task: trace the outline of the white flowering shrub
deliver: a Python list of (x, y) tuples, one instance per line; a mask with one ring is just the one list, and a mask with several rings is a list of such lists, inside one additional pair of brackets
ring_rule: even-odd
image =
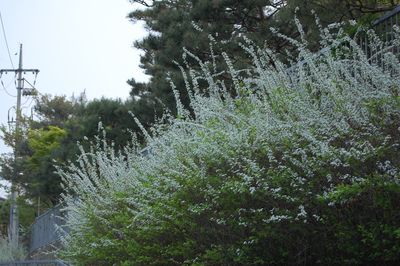
[[(307, 42), (287, 39), (298, 46), (298, 60), (290, 68), (279, 61), (271, 50), (254, 47), (248, 39), (243, 39), (242, 47), (252, 60), (252, 68), (235, 70), (228, 54), (212, 51), (216, 57), (224, 57), (227, 66), (225, 72), (218, 72), (213, 62), (198, 62), (202, 72), (181, 67), (190, 100), (190, 110), (183, 107), (176, 92), (178, 117), (167, 115), (147, 134), (146, 156), (140, 152), (140, 145), (134, 141), (119, 153), (101, 137), (94, 142), (91, 149), (82, 153), (77, 163), (58, 171), (64, 181), (69, 234), (64, 240), (65, 248), (62, 255), (77, 265), (260, 265), (287, 264), (373, 264), (398, 262), (400, 257), (400, 169), (400, 70), (398, 58), (388, 44), (381, 43), (372, 31), (368, 33), (372, 47), (381, 52), (371, 59), (366, 57), (354, 38), (347, 36), (339, 24), (326, 29), (321, 29), (321, 53), (314, 54), (307, 50)], [(189, 51), (185, 51), (183, 60), (197, 60)], [(231, 78), (228, 82), (224, 78), (228, 72)], [(397, 45), (400, 40), (397, 36), (393, 43)], [(206, 82), (207, 90), (200, 86)]]

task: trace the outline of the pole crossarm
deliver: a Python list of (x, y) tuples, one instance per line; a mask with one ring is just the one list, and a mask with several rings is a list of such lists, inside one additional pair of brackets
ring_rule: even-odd
[(37, 69), (2, 69), (1, 68), (0, 73), (15, 72), (15, 73), (22, 72), (28, 72), (37, 73), (41, 72)]

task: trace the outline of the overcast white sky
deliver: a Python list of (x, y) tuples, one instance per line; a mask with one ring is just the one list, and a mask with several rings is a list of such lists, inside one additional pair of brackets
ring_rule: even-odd
[[(129, 87), (125, 82), (132, 77), (139, 81), (148, 80), (139, 67), (139, 56), (140, 52), (132, 47), (134, 41), (142, 38), (147, 34), (141, 24), (132, 24), (126, 17), (128, 13), (138, 7), (127, 0), (0, 0), (0, 11), (2, 15), (9, 47), (14, 67), (18, 66), (19, 43), (23, 43), (23, 68), (38, 68), (40, 72), (37, 78), (36, 87), (42, 94), (63, 95), (79, 95), (84, 89), (89, 99), (105, 97), (119, 98), (126, 99), (129, 95)], [(0, 124), (7, 124), (7, 113), (9, 108), (16, 105), (16, 98), (8, 95), (0, 84)], [(8, 55), (3, 35), (0, 27), (0, 69), (12, 68)], [(10, 95), (17, 95), (14, 83), (14, 74), (10, 73), (1, 77)], [(30, 98), (22, 98), (25, 113), (30, 113)], [(0, 153), (9, 152), (2, 142), (0, 142)], [(35, 77), (28, 74), (24, 77), (32, 83)], [(0, 196), (5, 194), (0, 190)]]

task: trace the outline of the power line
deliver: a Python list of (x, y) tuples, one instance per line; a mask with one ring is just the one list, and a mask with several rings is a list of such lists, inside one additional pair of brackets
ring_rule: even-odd
[(27, 99), (21, 104), (21, 108), (26, 107), (25, 105), (27, 104), (30, 99), (31, 101), (31, 99), (29, 96), (25, 98)]
[(9, 58), (12, 68), (14, 68), (14, 64), (13, 64), (9, 48), (7, 39), (4, 25), (1, 13), (1, 10), (0, 12), (0, 19), (2, 27), (3, 34), (4, 38), (8, 53)]
[(12, 95), (12, 94), (8, 92), (7, 87), (9, 87), (9, 85), (14, 81), (11, 81), (6, 87), (4, 84), (2, 79), (1, 81), (1, 77), (0, 75), (0, 80), (2, 87), (2, 88), (6, 94), (10, 96), (11, 97), (18, 97), (14, 95)]

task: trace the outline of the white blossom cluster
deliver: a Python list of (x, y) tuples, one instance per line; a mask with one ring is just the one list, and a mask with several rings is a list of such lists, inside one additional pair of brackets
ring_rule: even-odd
[[(170, 203), (189, 185), (193, 190), (193, 198), (198, 193), (201, 199), (189, 203), (183, 200), (179, 204), (188, 205), (188, 211), (194, 215), (212, 213), (210, 222), (222, 227), (234, 223), (242, 227), (251, 227), (256, 218), (266, 224), (296, 221), (306, 223), (323, 219), (309, 204), (309, 199), (318, 196), (327, 200), (338, 184), (362, 183), (367, 175), (377, 171), (384, 179), (399, 181), (399, 163), (386, 158), (372, 162), (370, 158), (389, 149), (399, 151), (400, 131), (399, 122), (400, 64), (392, 46), (400, 41), (397, 35), (391, 44), (382, 43), (373, 32), (368, 32), (370, 44), (376, 51), (372, 58), (367, 58), (362, 48), (357, 43), (357, 34), (353, 39), (346, 35), (340, 25), (334, 25), (326, 29), (321, 29), (322, 49), (319, 54), (307, 50), (307, 42), (303, 37), (298, 41), (282, 36), (298, 47), (298, 60), (289, 68), (272, 51), (254, 46), (250, 40), (244, 38), (241, 46), (253, 61), (253, 67), (236, 70), (230, 55), (212, 50), (213, 55), (225, 58), (226, 71), (218, 71), (215, 61), (203, 62), (186, 50), (183, 59), (191, 58), (198, 61), (200, 71), (181, 66), (190, 102), (189, 110), (181, 103), (179, 93), (175, 91), (178, 115), (173, 117), (167, 113), (149, 133), (143, 129), (147, 142), (146, 156), (141, 155), (141, 147), (135, 140), (119, 153), (100, 136), (94, 143), (91, 150), (82, 152), (76, 163), (59, 170), (64, 182), (69, 235), (64, 239), (67, 255), (91, 255), (89, 246), (81, 244), (94, 225), (105, 228), (114, 233), (90, 240), (90, 247), (106, 246), (112, 249), (123, 236), (124, 231), (155, 226), (174, 217), (179, 217), (181, 210)], [(227, 192), (239, 196), (254, 197), (254, 206), (241, 206), (225, 217), (218, 207)], [(128, 212), (129, 223), (115, 224), (109, 220), (116, 212)], [(354, 169), (356, 165), (365, 165), (365, 173)], [(225, 74), (230, 74), (230, 82), (223, 79)], [(243, 245), (251, 245), (255, 240), (247, 240)], [(206, 81), (207, 91), (200, 87)]]

